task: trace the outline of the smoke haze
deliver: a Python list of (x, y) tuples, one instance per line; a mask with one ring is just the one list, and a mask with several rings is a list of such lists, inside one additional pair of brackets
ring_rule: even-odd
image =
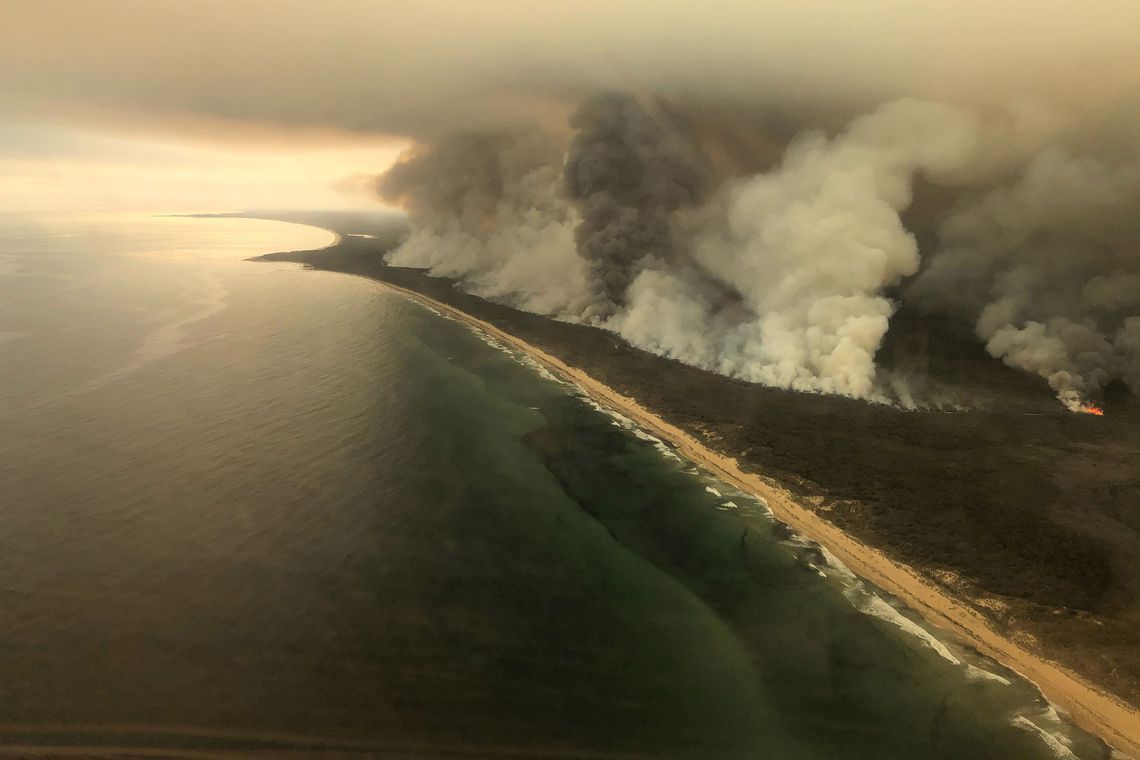
[[(1129, 157), (1076, 156), (1074, 131), (1062, 115), (1016, 102), (1004, 111), (900, 98), (852, 120), (838, 135), (808, 128), (793, 136), (776, 163), (757, 172), (714, 164), (706, 156), (726, 154), (673, 106), (639, 102), (629, 94), (606, 93), (588, 98), (569, 120), (571, 135), (557, 151), (553, 141), (500, 136), (448, 136), (410, 154), (380, 178), (381, 195), (408, 208), (414, 233), (389, 261), (461, 279), (471, 290), (527, 309), (601, 325), (645, 349), (720, 373), (773, 386), (911, 404), (909, 394), (884, 387), (874, 361), (898, 304), (889, 295), (899, 287), (920, 310), (939, 311), (970, 322), (990, 353), (1014, 368), (1041, 375), (1067, 407), (1078, 411), (1114, 377), (1136, 386), (1140, 261), (1136, 249), (1140, 173)], [(937, 232), (938, 244), (924, 253), (902, 220), (918, 180), (949, 189), (955, 200), (928, 222)], [(420, 178), (416, 193), (405, 191), (410, 177)]]
[[(876, 365), (876, 355), (899, 306), (966, 321), (990, 354), (1016, 369), (1041, 377), (1067, 406), (1078, 410), (1115, 378), (1140, 392), (1140, 178), (1140, 6), (1130, 0), (1107, 0), (1048, 8), (1030, 1), (892, 3), (733, 1), (528, 4), (520, 1), (402, 3), (331, 0), (319, 7), (298, 0), (182, 3), (132, 1), (79, 3), (0, 1), (0, 111), (33, 121), (228, 141), (254, 136), (283, 145), (388, 140), (414, 144), (390, 168), (362, 166), (344, 185), (361, 186), (359, 172), (382, 173), (370, 183), (385, 202), (406, 208), (412, 232), (390, 261), (458, 279), (466, 290), (528, 310), (598, 325), (642, 348), (724, 374), (780, 387), (899, 402)], [(911, 209), (918, 185), (938, 188), (939, 204)]]
[(1116, 377), (1124, 380), (1136, 392), (1140, 392), (1136, 368), (1140, 352), (1136, 330), (1140, 301), (1140, 164), (1126, 160), (1111, 165), (1095, 158), (1075, 156), (1064, 148), (1050, 147), (1034, 157), (1015, 180), (963, 201), (942, 223), (940, 252), (915, 284), (914, 295), (922, 303), (955, 311), (972, 320), (989, 353), (1011, 366), (1042, 376), (1069, 408), (1079, 409), (1085, 399)]

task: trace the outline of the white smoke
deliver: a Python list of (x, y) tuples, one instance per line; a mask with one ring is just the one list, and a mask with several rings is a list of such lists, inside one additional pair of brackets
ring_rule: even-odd
[[(730, 183), (705, 215), (703, 227), (692, 240), (692, 256), (714, 281), (737, 296), (730, 314), (712, 314), (715, 308), (701, 292), (675, 277), (643, 276), (631, 291), (629, 315), (617, 321), (618, 330), (635, 344), (736, 377), (773, 386), (867, 398), (876, 395), (874, 355), (885, 335), (893, 306), (881, 291), (918, 271), (918, 246), (898, 217), (911, 201), (911, 183), (919, 171), (936, 175), (960, 169), (976, 155), (981, 125), (973, 115), (939, 104), (904, 99), (854, 121), (843, 135), (829, 141), (824, 134), (811, 132), (794, 141), (777, 170)], [(669, 313), (669, 304), (677, 304), (685, 316)], [(645, 320), (646, 311), (658, 316)]]
[(560, 193), (560, 152), (544, 135), (531, 129), (504, 133), (461, 133), (405, 156), (381, 179), (380, 194), (406, 205), (413, 231), (408, 240), (388, 257), (392, 265), (425, 268), (435, 275), (460, 279), (470, 292), (540, 314), (564, 316), (580, 314), (589, 300), (585, 265), (576, 253), (573, 232), (575, 216)]
[(1134, 316), (1140, 308), (1140, 164), (1078, 157), (1063, 148), (1050, 148), (1036, 157), (1014, 182), (969, 199), (941, 225), (942, 249), (916, 284), (917, 297), (958, 310), (975, 320), (976, 331), (990, 353), (1010, 366), (1044, 377), (1068, 408), (1078, 410), (1113, 378), (1121, 378), (1136, 391), (1140, 390), (1136, 369), (1140, 342)]
[[(667, 204), (650, 191), (669, 166), (670, 188), (698, 187), (711, 181), (688, 130), (663, 127), (626, 96), (608, 96), (605, 125), (565, 146), (534, 130), (453, 136), (407, 157), (382, 178), (381, 191), (407, 206), (414, 233), (389, 261), (456, 278), (470, 291), (535, 312), (596, 323), (643, 349), (726, 375), (777, 387), (878, 400), (902, 400), (898, 388), (877, 379), (875, 359), (896, 306), (887, 293), (920, 270), (919, 244), (902, 222), (917, 179), (963, 189), (968, 200), (941, 224), (942, 249), (908, 293), (970, 316), (990, 353), (1014, 367), (1042, 375), (1071, 409), (1115, 376), (1137, 385), (1140, 327), (1133, 315), (1140, 304), (1140, 268), (1136, 267), (1137, 222), (1132, 213), (1140, 177), (1134, 165), (1112, 166), (1042, 146), (1052, 139), (1058, 121), (1032, 109), (1016, 108), (1000, 118), (938, 103), (909, 99), (892, 102), (854, 120), (836, 137), (809, 130), (791, 142), (776, 168), (723, 181), (701, 199), (696, 189)], [(970, 187), (986, 187), (1037, 153), (1014, 183), (983, 192)], [(582, 191), (582, 165), (598, 180)]]

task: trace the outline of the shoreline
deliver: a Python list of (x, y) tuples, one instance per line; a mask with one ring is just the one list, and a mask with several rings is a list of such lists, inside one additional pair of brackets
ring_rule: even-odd
[(862, 543), (799, 504), (795, 495), (771, 479), (741, 469), (734, 458), (718, 453), (638, 403), (594, 379), (584, 370), (574, 367), (515, 336), (460, 309), (410, 289), (369, 277), (373, 281), (407, 298), (449, 316), (521, 352), (573, 384), (597, 402), (628, 417), (639, 426), (676, 447), (682, 456), (716, 477), (766, 501), (774, 516), (799, 534), (822, 545), (854, 573), (896, 597), (930, 623), (966, 645), (1009, 668), (1034, 684), (1046, 699), (1078, 726), (1102, 738), (1112, 749), (1140, 759), (1140, 713), (1082, 677), (1031, 652), (1001, 635), (976, 611), (929, 583), (913, 568), (892, 559), (873, 547)]

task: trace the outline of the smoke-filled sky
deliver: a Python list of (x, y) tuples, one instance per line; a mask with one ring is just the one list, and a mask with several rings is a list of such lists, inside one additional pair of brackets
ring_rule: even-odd
[(723, 0), (527, 1), (239, 0), (0, 0), (0, 211), (105, 206), (162, 210), (393, 205), (407, 209), (413, 233), (392, 260), (458, 278), (470, 290), (538, 312), (595, 323), (642, 347), (712, 370), (775, 386), (902, 401), (876, 366), (875, 354), (899, 304), (969, 322), (993, 357), (1041, 377), (1070, 408), (1079, 409), (1114, 378), (1140, 387), (1140, 223), (1140, 2), (1042, 3), (1038, 0)]
[(1012, 97), (1043, 97), (1094, 108), (1136, 89), (1140, 7), (1130, 0), (1043, 4), (1032, 0), (873, 0), (702, 0), (570, 0), (538, 4), (529, 0), (426, 0), (416, 3), (375, 0), (195, 0), (5, 0), (0, 5), (0, 85), (5, 109), (112, 126), (130, 124), (218, 134), (242, 121), (284, 130), (302, 126), (381, 134), (419, 135), (437, 133), (458, 119), (497, 119), (503, 111), (568, 105), (578, 95), (600, 89), (622, 89), (699, 103), (753, 107), (769, 105), (845, 113), (902, 95), (1002, 104)]
[[(1012, 100), (1040, 99), (1080, 114), (1136, 115), (1140, 82), (1140, 4), (1127, 0), (1042, 5), (1028, 0), (894, 2), (889, 0), (702, 0), (568, 0), (564, 2), (438, 0), (410, 3), (381, 0), (0, 0), (0, 202), (9, 207), (51, 204), (53, 191), (82, 204), (84, 184), (110, 184), (124, 204), (171, 194), (180, 203), (217, 200), (224, 205), (333, 205), (362, 205), (356, 176), (381, 171), (410, 139), (434, 138), (454, 129), (511, 125), (524, 118), (551, 131), (569, 132), (567, 117), (586, 94), (614, 89), (672, 102), (728, 133), (739, 150), (768, 137), (751, 129), (760, 119), (791, 132), (803, 125), (837, 128), (852, 117), (901, 95), (1002, 108)], [(133, 191), (139, 183), (155, 185), (145, 196)]]

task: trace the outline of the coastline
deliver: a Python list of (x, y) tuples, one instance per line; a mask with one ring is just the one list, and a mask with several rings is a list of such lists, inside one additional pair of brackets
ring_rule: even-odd
[(912, 568), (859, 541), (796, 502), (795, 495), (772, 480), (740, 468), (736, 460), (715, 451), (630, 398), (601, 383), (584, 371), (501, 329), (455, 307), (399, 285), (369, 278), (409, 299), (447, 315), (527, 355), (551, 371), (579, 387), (595, 401), (626, 416), (651, 433), (675, 446), (684, 457), (718, 478), (766, 501), (774, 516), (801, 535), (824, 546), (857, 575), (896, 596), (928, 622), (1033, 682), (1046, 698), (1076, 725), (1103, 738), (1113, 749), (1140, 759), (1140, 712), (1071, 671), (1038, 656), (1001, 635), (979, 613), (932, 585)]

